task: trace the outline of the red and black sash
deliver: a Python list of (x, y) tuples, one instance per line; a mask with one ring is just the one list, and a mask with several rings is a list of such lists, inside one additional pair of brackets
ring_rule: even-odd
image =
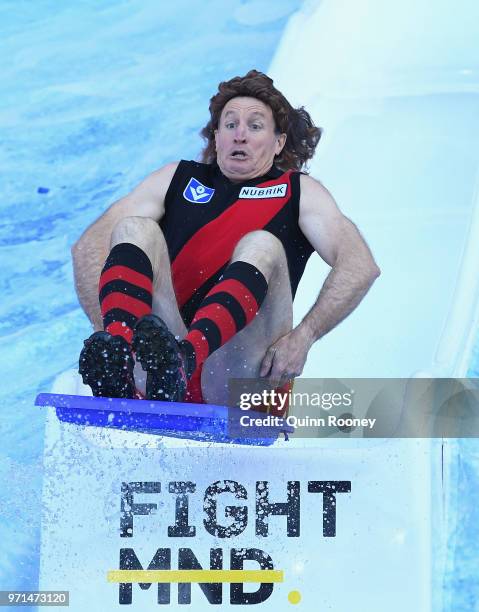
[(248, 198), (239, 198), (221, 214), (198, 230), (184, 245), (172, 262), (172, 273), (173, 283), (180, 308), (184, 306), (192, 296), (204, 286), (206, 282), (217, 274), (231, 258), (234, 249), (239, 240), (249, 232), (262, 229), (285, 207), (291, 196), (291, 171), (287, 171), (279, 177), (254, 186), (254, 189), (270, 187), (286, 183), (287, 188), (283, 197)]

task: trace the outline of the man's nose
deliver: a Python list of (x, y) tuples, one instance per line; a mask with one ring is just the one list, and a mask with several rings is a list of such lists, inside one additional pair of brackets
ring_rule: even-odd
[(244, 142), (246, 139), (246, 127), (244, 124), (240, 123), (236, 126), (235, 131), (234, 138), (236, 142)]

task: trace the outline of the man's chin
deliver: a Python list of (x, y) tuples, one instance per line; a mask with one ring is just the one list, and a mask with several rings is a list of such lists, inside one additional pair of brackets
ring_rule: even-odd
[(223, 165), (225, 166), (219, 164), (221, 172), (229, 179), (232, 180), (246, 180), (254, 178), (259, 175), (259, 171), (252, 164), (245, 161), (239, 161), (237, 162), (230, 163)]

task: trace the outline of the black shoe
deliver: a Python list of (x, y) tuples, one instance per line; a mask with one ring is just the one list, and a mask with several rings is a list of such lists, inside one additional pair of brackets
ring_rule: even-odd
[(79, 360), (79, 372), (82, 376), (83, 382), (91, 387), (94, 396), (125, 398), (135, 398), (135, 387), (133, 375), (134, 362), (130, 346), (122, 336), (113, 336), (107, 332), (99, 331), (92, 334), (84, 343), (84, 347), (81, 352)]
[(178, 342), (162, 320), (155, 315), (146, 315), (139, 320), (135, 326), (132, 344), (137, 359), (147, 373), (146, 392), (147, 399), (177, 402), (182, 402), (186, 394), (187, 380), (187, 374), (185, 366), (186, 358)]

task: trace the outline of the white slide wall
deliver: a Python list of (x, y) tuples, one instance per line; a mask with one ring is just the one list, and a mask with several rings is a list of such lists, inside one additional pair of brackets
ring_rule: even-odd
[[(424, 371), (437, 376), (464, 375), (477, 328), (479, 219), (477, 190), (479, 125), (477, 121), (479, 48), (477, 44), (478, 3), (468, 0), (458, 5), (449, 1), (325, 0), (321, 2), (306, 2), (303, 10), (291, 19), (270, 69), (277, 85), (295, 105), (304, 105), (318, 125), (326, 129), (310, 171), (330, 189), (344, 212), (359, 226), (371, 248), (383, 273), (365, 300), (345, 322), (313, 347), (303, 376), (312, 377), (324, 376), (397, 377)], [(315, 256), (298, 291), (296, 314), (299, 320), (313, 302), (328, 268)]]

